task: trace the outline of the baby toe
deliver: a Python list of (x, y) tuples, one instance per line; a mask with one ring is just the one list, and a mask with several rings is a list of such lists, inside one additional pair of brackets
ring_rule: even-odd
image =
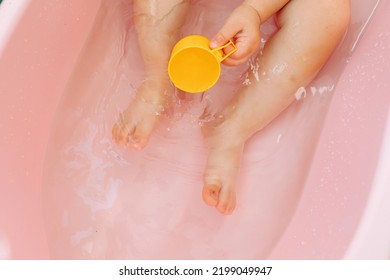
[(228, 215), (232, 214), (236, 206), (236, 198), (234, 190), (231, 188), (225, 188), (227, 189), (222, 188), (221, 192), (220, 192), (218, 204), (216, 206), (217, 210), (221, 213), (227, 215)]
[(202, 195), (203, 199), (207, 205), (212, 206), (216, 206), (218, 203), (219, 193), (221, 188), (219, 185), (215, 184), (206, 184), (203, 188)]
[(142, 121), (138, 123), (134, 131), (130, 136), (129, 140), (132, 147), (138, 150), (140, 150), (144, 148), (147, 144), (148, 143), (153, 130), (156, 124), (156, 118), (153, 116), (146, 117), (145, 115), (145, 117)]

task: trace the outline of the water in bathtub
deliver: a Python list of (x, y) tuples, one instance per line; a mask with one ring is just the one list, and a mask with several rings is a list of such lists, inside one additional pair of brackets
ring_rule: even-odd
[[(143, 60), (134, 23), (134, 9), (131, 1), (103, 1), (93, 28), (64, 94), (55, 120), (46, 157), (44, 177), (44, 201), (47, 234), (52, 258), (111, 258), (141, 259), (216, 258), (263, 258), (269, 254), (289, 222), (299, 198), (324, 115), (339, 75), (347, 60), (358, 29), (349, 33), (317, 78), (308, 86), (301, 85), (292, 96), (291, 105), (272, 122), (246, 142), (240, 162), (241, 167), (237, 174), (236, 208), (231, 216), (224, 216), (204, 203), (202, 196), (204, 170), (208, 160), (208, 143), (204, 141), (202, 132), (219, 120), (219, 112), (233, 100), (241, 88), (256, 84), (264, 66), (254, 55), (247, 63), (237, 67), (223, 67), (220, 79), (216, 86), (202, 94), (192, 95), (177, 91), (168, 83), (163, 91), (164, 99), (170, 93), (171, 102), (152, 106), (153, 119), (158, 119), (145, 147), (138, 151), (120, 146), (113, 140), (112, 129), (121, 119), (129, 104), (133, 104), (149, 70)], [(240, 1), (190, 1), (179, 37), (193, 33), (202, 34), (211, 38)], [(261, 46), (278, 30), (274, 18), (270, 18), (261, 28)], [(273, 71), (278, 74), (289, 67), (281, 62)]]

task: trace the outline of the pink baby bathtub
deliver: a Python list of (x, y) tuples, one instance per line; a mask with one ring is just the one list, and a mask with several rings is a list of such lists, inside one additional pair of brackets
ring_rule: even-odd
[[(390, 1), (352, 0), (352, 17), (349, 31), (343, 43), (315, 81), (306, 88), (306, 92), (264, 132), (266, 137), (256, 135), (249, 143), (244, 160), (238, 207), (234, 215), (226, 217), (203, 205), (199, 194), (201, 185), (200, 168), (191, 162), (199, 157), (196, 152), (187, 154), (185, 149), (156, 137), (145, 152), (135, 155), (109, 144), (110, 152), (127, 160), (139, 176), (131, 176), (135, 192), (121, 192), (136, 198), (121, 198), (121, 207), (107, 206), (107, 198), (101, 203), (89, 204), (85, 197), (87, 191), (71, 191), (77, 181), (86, 182), (85, 177), (66, 177), (68, 173), (61, 164), (59, 148), (73, 140), (67, 137), (73, 130), (66, 125), (69, 109), (89, 102), (87, 97), (65, 97), (71, 93), (72, 84), (83, 83), (87, 76), (78, 75), (84, 70), (100, 75), (93, 67), (107, 51), (99, 34), (108, 34), (103, 23), (107, 14), (101, 12), (105, 5), (100, 1), (4, 0), (0, 8), (0, 259), (93, 258), (214, 258), (327, 259), (388, 259), (390, 255), (390, 121), (390, 83), (388, 74), (390, 70)], [(164, 180), (156, 175), (166, 171), (172, 185), (188, 185), (196, 189), (177, 192), (173, 186), (164, 186), (164, 192), (154, 187)], [(185, 162), (162, 162), (166, 153), (164, 149), (189, 155)], [(151, 195), (166, 200), (178, 199), (179, 203), (158, 202), (159, 208), (145, 205)], [(258, 199), (248, 185), (252, 179), (259, 185), (268, 185), (273, 188), (260, 188)], [(278, 166), (270, 165), (268, 159), (280, 155), (276, 162)], [(266, 170), (261, 178), (256, 177), (259, 168)], [(274, 153), (258, 152), (270, 146)], [(192, 165), (198, 172), (185, 176), (191, 169)], [(104, 227), (123, 232), (104, 232)], [(139, 165), (145, 165), (149, 172), (139, 169)], [(86, 119), (81, 112), (80, 123)], [(85, 205), (91, 206), (86, 214)], [(77, 161), (71, 168), (78, 168)], [(68, 151), (76, 149), (74, 144)], [(81, 104), (77, 98), (84, 98)], [(81, 207), (80, 196), (84, 199)]]

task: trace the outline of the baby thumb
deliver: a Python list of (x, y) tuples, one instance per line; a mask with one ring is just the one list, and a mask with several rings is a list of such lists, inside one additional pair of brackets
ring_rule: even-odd
[(239, 30), (237, 30), (237, 26), (238, 25), (234, 26), (231, 21), (228, 20), (216, 35), (211, 39), (210, 44), (210, 48), (217, 48), (222, 46), (225, 44), (236, 35)]

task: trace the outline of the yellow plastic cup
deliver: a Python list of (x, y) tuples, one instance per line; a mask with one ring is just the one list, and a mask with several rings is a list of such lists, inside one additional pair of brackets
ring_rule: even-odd
[[(190, 93), (198, 93), (206, 91), (214, 85), (218, 80), (220, 75), (221, 69), (220, 63), (238, 49), (232, 41), (230, 41), (225, 45), (215, 49), (209, 48), (210, 41), (208, 38), (200, 35), (190, 35), (177, 42), (172, 51), (168, 67), (168, 72), (171, 80), (177, 88)], [(223, 50), (230, 45), (234, 48), (231, 51), (225, 54)]]

